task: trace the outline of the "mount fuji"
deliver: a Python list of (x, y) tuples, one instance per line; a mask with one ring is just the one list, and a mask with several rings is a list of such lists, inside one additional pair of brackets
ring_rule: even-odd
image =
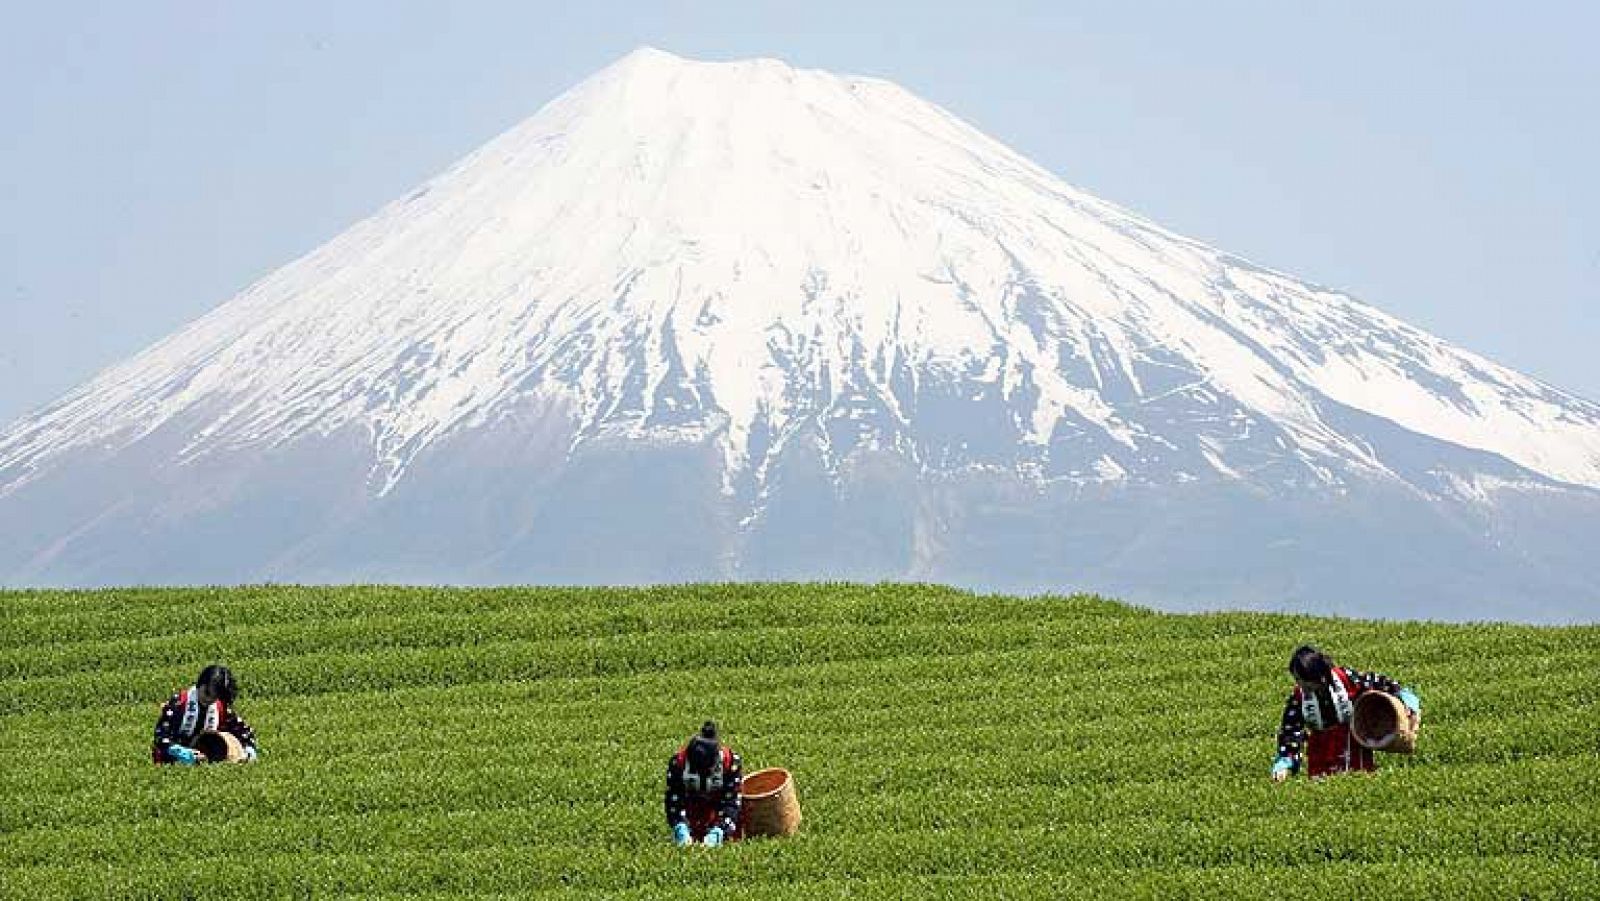
[(176, 333), (0, 432), (0, 584), (34, 585), (272, 581), (585, 582), (781, 579), (915, 579), (1014, 592), (1094, 590), (1169, 609), (1232, 607), (1457, 619), (1596, 620), (1600, 611), (1600, 407), (1440, 340), (1343, 294), (1214, 250), (1074, 188), (939, 108), (886, 81), (799, 70), (771, 60), (705, 64), (646, 48), (601, 71), (415, 190)]

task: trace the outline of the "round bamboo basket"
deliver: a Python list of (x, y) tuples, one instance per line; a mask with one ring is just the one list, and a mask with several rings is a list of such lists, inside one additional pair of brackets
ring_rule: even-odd
[(195, 740), (194, 749), (205, 755), (207, 761), (212, 763), (233, 762), (242, 762), (245, 758), (243, 747), (238, 738), (231, 733), (223, 732), (204, 732)]
[(1412, 717), (1410, 712), (1398, 698), (1383, 691), (1370, 691), (1357, 698), (1352, 725), (1352, 732), (1357, 742), (1368, 748), (1394, 753), (1411, 753), (1415, 747), (1418, 723)]
[(741, 830), (745, 836), (791, 837), (798, 831), (801, 820), (801, 811), (793, 780), (787, 769), (769, 768), (752, 773), (743, 779), (740, 792), (742, 801)]

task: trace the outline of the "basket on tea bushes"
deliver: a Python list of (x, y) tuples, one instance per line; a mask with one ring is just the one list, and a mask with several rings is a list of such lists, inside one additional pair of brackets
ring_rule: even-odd
[(743, 779), (740, 792), (742, 801), (741, 832), (747, 836), (767, 836), (782, 837), (794, 835), (798, 830), (802, 818), (793, 778), (787, 770), (780, 768), (768, 768), (752, 773)]

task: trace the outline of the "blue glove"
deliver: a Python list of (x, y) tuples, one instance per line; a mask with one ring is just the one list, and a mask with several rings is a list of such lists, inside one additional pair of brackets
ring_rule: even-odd
[(673, 827), (673, 838), (674, 844), (680, 847), (688, 845), (691, 840), (691, 835), (689, 827), (686, 823), (680, 822)]
[(724, 833), (720, 827), (713, 827), (705, 834), (704, 843), (707, 847), (718, 847), (723, 841)]
[(1401, 688), (1398, 697), (1413, 714), (1420, 714), (1420, 699), (1412, 689), (1408, 688)]
[(1292, 773), (1293, 767), (1293, 759), (1281, 756), (1276, 758), (1272, 767), (1272, 773), (1275, 777), (1280, 772), (1287, 774)]
[(192, 749), (179, 745), (171, 745), (168, 749), (168, 757), (177, 764), (185, 766), (191, 766), (199, 764), (202, 759), (198, 753)]

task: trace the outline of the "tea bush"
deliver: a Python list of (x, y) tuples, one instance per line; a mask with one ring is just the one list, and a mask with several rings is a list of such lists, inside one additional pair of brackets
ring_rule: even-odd
[[(1600, 894), (1600, 628), (1393, 623), (1257, 614), (1163, 615), (1090, 597), (1007, 599), (921, 585), (758, 584), (619, 589), (248, 588), (0, 593), (0, 895), (7, 897), (486, 897), (509, 896), (679, 897), (700, 891), (755, 898), (1187, 896), (1593, 897)], [(1426, 707), (1418, 754), (1383, 757), (1379, 774), (1272, 786), (1267, 777), (1291, 648), (1315, 641), (1352, 666), (1385, 671), (1419, 688)], [(715, 851), (672, 848), (660, 818), (663, 762), (705, 717), (715, 717), (750, 769), (779, 764), (794, 772), (806, 820), (796, 839), (748, 841)], [(256, 728), (266, 755), (257, 766), (180, 769), (147, 762), (157, 706), (210, 661), (228, 662), (241, 680), (240, 710)]]

